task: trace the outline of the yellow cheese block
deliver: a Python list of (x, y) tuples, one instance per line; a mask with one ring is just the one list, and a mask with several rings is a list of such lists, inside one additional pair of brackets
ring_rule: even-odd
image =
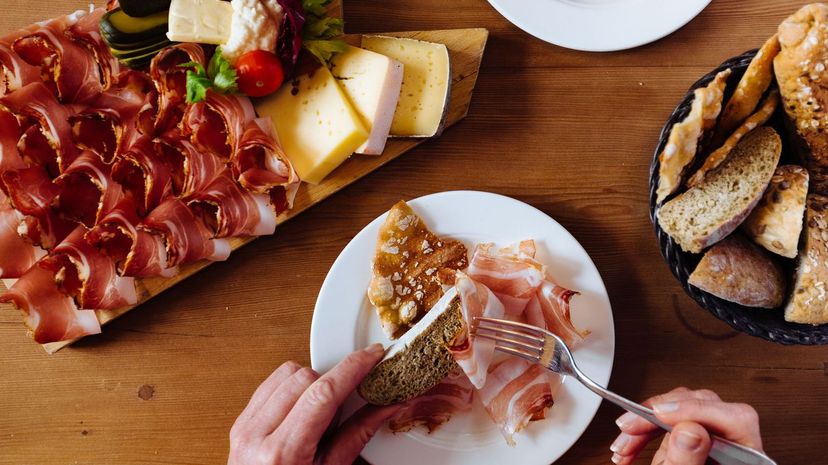
[(403, 81), (400, 96), (390, 130), (391, 136), (420, 137), (431, 137), (439, 134), (442, 129), (450, 93), (451, 82), (450, 59), (445, 45), (421, 41), (415, 39), (364, 35), (361, 44), (362, 48), (382, 54), (400, 62), (404, 65)]
[(224, 44), (230, 36), (231, 22), (233, 11), (231, 3), (219, 0), (172, 0), (170, 5), (167, 36), (170, 41), (203, 43), (212, 44)]
[(368, 139), (368, 130), (331, 73), (327, 68), (321, 67), (310, 73), (299, 77), (291, 83), (286, 84), (274, 94), (255, 103), (256, 111), (263, 117), (270, 116), (282, 147), (302, 180), (316, 185), (345, 160)]

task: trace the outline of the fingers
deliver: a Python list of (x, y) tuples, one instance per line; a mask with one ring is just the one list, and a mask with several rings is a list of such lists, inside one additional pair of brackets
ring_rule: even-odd
[(341, 425), (339, 430), (327, 447), (324, 458), (320, 463), (327, 465), (350, 464), (354, 462), (368, 442), (385, 422), (399, 412), (403, 405), (379, 406), (366, 405), (358, 411)]
[(662, 440), (659, 447), (654, 455), (653, 459), (651, 463), (654, 465), (664, 465), (664, 461), (666, 457), (670, 441), (671, 433), (667, 433)]
[(272, 435), (267, 441), (274, 442), (271, 446), (281, 450), (287, 456), (306, 456), (315, 449), (317, 444), (333, 418), (340, 405), (382, 357), (384, 351), (381, 345), (375, 344), (365, 349), (352, 353), (327, 373), (323, 375), (305, 390), (277, 430), (277, 434)]
[[(712, 391), (704, 389), (698, 390), (690, 390), (683, 387), (679, 387), (665, 394), (655, 396), (643, 402), (645, 406), (651, 407), (656, 404), (662, 404), (679, 401), (687, 399), (696, 399), (714, 401), (720, 401), (719, 396)], [(649, 434), (655, 431), (660, 431), (660, 428), (641, 417), (630, 412), (627, 412), (616, 420), (616, 423), (623, 432), (634, 435), (645, 434)]]
[(664, 460), (664, 465), (703, 465), (706, 463), (711, 444), (710, 437), (705, 428), (697, 423), (689, 422), (682, 422), (674, 426), (673, 430), (670, 434)]
[(758, 414), (752, 407), (746, 404), (738, 404), (696, 399), (685, 399), (665, 402), (654, 404), (654, 409), (658, 418), (668, 424), (676, 425), (682, 422), (695, 422), (716, 433), (726, 438), (744, 445), (761, 450), (762, 444), (760, 435)]
[(276, 389), (283, 381), (292, 375), (302, 367), (294, 361), (287, 361), (280, 366), (266, 379), (259, 386), (256, 390), (245, 408), (240, 415), (239, 419), (251, 417)]
[(282, 383), (260, 407), (248, 422), (251, 432), (263, 437), (273, 433), (286, 417), (294, 405), (301, 396), (320, 376), (313, 370), (309, 368), (303, 368), (297, 371)]
[[(610, 448), (616, 458), (612, 459), (616, 464), (623, 463), (629, 463), (645, 448), (648, 443), (664, 433), (660, 428), (647, 434), (632, 435), (622, 432), (613, 443)], [(629, 462), (620, 461), (621, 458), (628, 458)]]

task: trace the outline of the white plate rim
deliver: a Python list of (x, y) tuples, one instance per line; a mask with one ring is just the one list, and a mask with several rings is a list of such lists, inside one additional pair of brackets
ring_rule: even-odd
[(617, 0), (613, 3), (602, 4), (595, 1), (555, 0), (534, 0), (530, 2), (511, 0), (488, 0), (494, 9), (514, 25), (533, 36), (546, 42), (574, 50), (594, 52), (606, 52), (630, 49), (656, 41), (673, 33), (688, 23), (704, 10), (712, 0)]
[[(578, 264), (586, 266), (586, 274), (592, 273), (597, 277), (595, 290), (596, 296), (606, 308), (607, 325), (604, 343), (609, 351), (608, 357), (600, 362), (604, 364), (602, 373), (589, 373), (596, 382), (606, 385), (611, 375), (615, 350), (615, 335), (612, 311), (603, 281), (594, 264), (578, 241), (553, 219), (534, 207), (518, 200), (498, 194), (476, 191), (448, 191), (428, 195), (407, 201), (421, 215), (426, 211), (429, 203), (449, 201), (464, 203), (485, 200), (506, 203), (512, 208), (521, 209), (547, 222), (549, 226), (557, 229), (556, 233), (564, 233), (572, 242), (572, 249), (576, 247), (585, 260)], [(343, 261), (352, 254), (361, 238), (369, 237), (371, 241), (370, 254), (364, 259), (368, 270), (377, 231), (388, 213), (384, 212), (361, 230), (345, 247), (334, 262), (321, 287), (313, 315), (310, 334), (311, 366), (321, 372), (331, 367), (334, 362), (330, 355), (332, 338), (350, 338), (350, 347), (346, 349), (347, 344), (341, 344), (343, 350), (338, 350), (336, 360), (356, 348), (356, 336), (348, 331), (329, 331), (325, 335), (320, 308), (330, 294), (334, 276), (344, 276), (339, 279), (350, 279), (339, 271)], [(600, 398), (590, 393), (582, 399), (578, 407), (578, 417), (570, 432), (571, 441), (553, 450), (544, 451), (547, 455), (539, 457), (535, 449), (533, 455), (521, 457), (520, 462), (527, 465), (547, 464), (556, 460), (568, 450), (582, 435), (596, 414), (600, 403)], [(452, 455), (451, 459), (444, 459), (439, 463), (465, 464), (498, 463), (486, 459), (482, 454), (494, 448), (502, 452), (512, 453), (515, 449), (506, 447), (505, 442), (486, 444), (479, 452), (473, 449), (461, 451), (459, 455)], [(382, 464), (387, 462), (374, 460), (377, 437), (366, 448), (363, 457), (371, 463)], [(569, 379), (565, 384), (567, 390), (588, 392), (586, 388)], [(438, 448), (423, 448), (433, 458), (442, 458), (446, 451)], [(393, 461), (397, 465), (409, 463), (423, 463), (424, 455), (418, 453), (417, 458), (409, 462), (398, 458)], [(429, 226), (440, 234), (439, 226), (430, 221)], [(580, 356), (576, 348), (576, 360)], [(362, 286), (367, 287), (367, 280)]]

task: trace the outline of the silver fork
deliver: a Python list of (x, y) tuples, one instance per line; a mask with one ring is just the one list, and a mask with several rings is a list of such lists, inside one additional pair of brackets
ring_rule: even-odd
[[(508, 354), (520, 357), (560, 374), (572, 376), (594, 393), (626, 410), (636, 414), (667, 431), (671, 431), (673, 427), (660, 421), (654, 414), (653, 410), (625, 398), (606, 389), (590, 379), (577, 367), (570, 349), (560, 337), (546, 330), (527, 324), (505, 320), (477, 317), (473, 323), (472, 332), (475, 336), (495, 341), (495, 349)], [(724, 465), (777, 465), (774, 461), (762, 452), (711, 434), (712, 445), (709, 457)]]

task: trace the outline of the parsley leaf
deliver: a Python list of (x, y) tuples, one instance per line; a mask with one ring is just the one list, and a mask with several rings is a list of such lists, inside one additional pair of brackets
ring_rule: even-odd
[(206, 98), (206, 93), (210, 88), (219, 93), (228, 94), (238, 92), (237, 81), (237, 75), (235, 70), (229, 62), (223, 57), (220, 46), (216, 50), (209, 62), (206, 71), (200, 63), (196, 62), (189, 62), (179, 65), (180, 68), (190, 68), (186, 74), (186, 101), (189, 103), (194, 103), (202, 101)]
[(306, 18), (303, 28), (302, 36), (303, 40), (303, 47), (317, 58), (323, 64), (327, 64), (333, 54), (345, 51), (347, 46), (345, 42), (337, 38), (343, 34), (344, 22), (338, 18), (331, 18), (326, 16), (326, 8), (333, 0), (303, 0), (303, 6), (306, 12)]

